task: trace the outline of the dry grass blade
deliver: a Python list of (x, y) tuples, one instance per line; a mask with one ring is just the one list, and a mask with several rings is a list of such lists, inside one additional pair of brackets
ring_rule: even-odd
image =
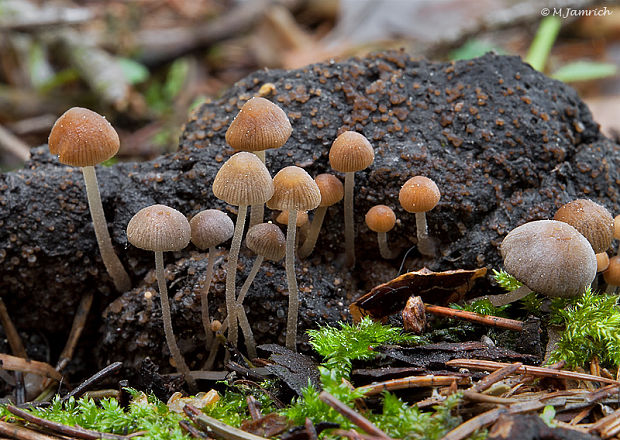
[[(551, 368), (523, 365), (515, 372), (541, 377), (548, 377), (589, 381), (618, 385), (620, 385), (620, 382), (615, 380), (583, 373), (560, 370), (556, 370)], [(512, 364), (474, 359), (454, 359), (446, 362), (446, 365), (459, 368), (466, 368), (478, 370), (495, 370), (503, 368)]]
[(502, 368), (498, 369), (479, 381), (471, 387), (471, 391), (480, 393), (486, 390), (493, 385), (498, 382), (504, 379), (515, 372), (524, 364), (520, 363), (514, 363)]
[(67, 436), (88, 440), (104, 439), (121, 440), (126, 440), (128, 437), (120, 435), (108, 433), (104, 433), (75, 426), (68, 426), (35, 416), (28, 412), (11, 405), (7, 405), (7, 410), (16, 416), (21, 418), (31, 423), (48, 429), (54, 432)]
[(59, 381), (62, 380), (62, 375), (49, 364), (32, 360), (28, 360), (18, 357), (0, 353), (0, 367), (5, 370), (20, 371), (26, 373), (30, 373), (54, 379)]
[(28, 357), (26, 351), (24, 347), (21, 339), (11, 319), (7, 309), (3, 300), (0, 297), (0, 322), (4, 330), (12, 352), (15, 356), (20, 357), (25, 359)]
[(356, 388), (356, 391), (361, 391), (367, 396), (379, 394), (386, 390), (388, 391), (420, 387), (439, 386), (447, 386), (455, 382), (459, 385), (468, 385), (470, 380), (469, 377), (457, 376), (444, 376), (427, 375), (423, 376), (412, 376), (380, 382)]
[(600, 419), (589, 427), (589, 432), (599, 432), (601, 433), (617, 420), (620, 418), (620, 408), (612, 413)]
[(58, 440), (58, 437), (54, 437), (44, 434), (38, 432), (24, 427), (14, 423), (8, 423), (0, 420), (0, 434), (16, 440)]
[(367, 419), (360, 414), (350, 408), (326, 391), (322, 391), (319, 395), (319, 399), (334, 409), (339, 413), (348, 419), (362, 430), (371, 435), (383, 439), (391, 439), (388, 435), (373, 424)]
[(58, 361), (56, 368), (59, 372), (63, 370), (71, 360), (80, 336), (84, 328), (88, 314), (91, 308), (94, 296), (92, 291), (87, 291), (82, 297), (75, 314), (69, 336)]
[(507, 412), (507, 408), (496, 408), (483, 413), (476, 416), (463, 423), (445, 435), (441, 440), (461, 440), (466, 438), (478, 430), (487, 427), (497, 420), (499, 416)]
[(227, 440), (266, 440), (265, 438), (244, 431), (226, 424), (218, 420), (203, 414), (200, 410), (190, 405), (186, 405), (183, 409), (185, 413), (191, 418), (193, 422), (199, 425), (203, 429), (211, 432), (217, 436)]

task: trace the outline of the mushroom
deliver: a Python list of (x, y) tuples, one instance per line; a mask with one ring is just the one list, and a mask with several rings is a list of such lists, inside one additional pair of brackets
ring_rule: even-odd
[(607, 288), (605, 293), (610, 294), (615, 294), (617, 289), (620, 284), (620, 256), (615, 256), (610, 258), (608, 267), (603, 273), (603, 277), (607, 284)]
[(138, 248), (155, 252), (156, 275), (159, 289), (165, 338), (170, 351), (177, 368), (184, 377), (188, 384), (191, 392), (195, 392), (197, 388), (194, 380), (176, 342), (171, 321), (171, 315), (165, 276), (164, 273), (163, 252), (180, 251), (188, 245), (191, 237), (191, 229), (189, 223), (184, 215), (178, 211), (165, 205), (156, 204), (143, 208), (132, 217), (127, 226), (127, 238), (130, 243)]
[(347, 266), (351, 267), (355, 266), (355, 250), (354, 241), (355, 237), (354, 222), (354, 173), (365, 169), (373, 163), (374, 159), (374, 151), (370, 143), (366, 137), (359, 133), (351, 131), (345, 131), (335, 139), (330, 149), (329, 155), (330, 165), (334, 170), (345, 173), (344, 213), (345, 233), (345, 247)]
[[(277, 262), (285, 257), (286, 247), (286, 239), (280, 228), (276, 225), (272, 223), (261, 223), (250, 228), (246, 234), (246, 246), (256, 254), (257, 254), (252, 267), (243, 285), (237, 298), (237, 313), (240, 325), (243, 331), (245, 339), (249, 357), (256, 358), (256, 349), (252, 331), (246, 316), (243, 306), (243, 302), (261, 266), (264, 259)], [(226, 320), (220, 331), (225, 331), (228, 325), (228, 321)]]
[(405, 211), (415, 213), (417, 238), (418, 242), (418, 249), (422, 255), (436, 257), (436, 247), (433, 241), (428, 235), (428, 230), (426, 216), (426, 212), (431, 210), (436, 206), (440, 199), (441, 195), (437, 186), (433, 180), (424, 176), (414, 176), (405, 182), (399, 193), (399, 200), (402, 207)]
[(103, 209), (94, 166), (114, 156), (119, 151), (120, 143), (118, 135), (110, 123), (103, 117), (97, 113), (84, 108), (76, 107), (70, 109), (58, 118), (51, 130), (48, 141), (50, 152), (59, 157), (59, 161), (64, 164), (81, 167), (84, 178), (86, 192), (94, 230), (103, 263), (118, 292), (123, 292), (131, 289), (131, 280), (114, 250), (109, 233)]
[(610, 212), (604, 207), (588, 199), (576, 199), (560, 207), (554, 216), (554, 220), (562, 221), (569, 224), (579, 231), (590, 243), (596, 255), (597, 254), (606, 251), (610, 246), (613, 238), (614, 228), (614, 220)]
[[(255, 153), (265, 164), (266, 160), (265, 149), (279, 148), (286, 143), (292, 132), (292, 126), (285, 112), (277, 105), (262, 97), (253, 97), (246, 102), (230, 125), (225, 136), (226, 142), (235, 149)], [(250, 218), (250, 227), (263, 221), (264, 204), (252, 206)]]
[(213, 191), (215, 196), (229, 204), (238, 206), (238, 213), (233, 237), (228, 257), (228, 262), (226, 278), (226, 302), (229, 325), (228, 340), (233, 346), (237, 346), (237, 336), (235, 291), (237, 263), (248, 206), (263, 204), (271, 197), (274, 191), (273, 181), (265, 165), (256, 155), (246, 152), (239, 152), (230, 157), (223, 165), (217, 173), (213, 183)]
[(286, 240), (286, 264), (287, 282), (289, 290), (289, 304), (286, 339), (286, 347), (292, 350), (296, 350), (296, 339), (299, 304), (298, 290), (294, 265), (294, 250), (296, 230), (295, 221), (297, 217), (296, 212), (314, 209), (320, 204), (321, 196), (318, 186), (305, 170), (296, 166), (288, 166), (279, 171), (273, 178), (274, 191), (273, 195), (266, 205), (271, 209), (285, 210), (289, 212)]
[(298, 252), (299, 257), (303, 259), (309, 256), (312, 252), (316, 244), (324, 219), (328, 207), (334, 205), (344, 198), (344, 190), (342, 182), (335, 176), (331, 174), (325, 173), (316, 176), (314, 180), (319, 188), (321, 195), (321, 202), (315, 212), (306, 238)]
[(193, 217), (190, 222), (191, 232), (191, 240), (194, 245), (201, 250), (208, 250), (208, 263), (205, 283), (200, 293), (201, 299), (201, 311), (203, 326), (205, 330), (207, 347), (211, 348), (213, 337), (209, 313), (208, 296), (212, 279), (215, 259), (214, 255), (215, 247), (230, 239), (233, 235), (234, 231), (234, 224), (228, 215), (221, 211), (216, 209), (208, 209), (200, 212)]
[(607, 253), (607, 252), (596, 253), (597, 267), (597, 273), (605, 271), (609, 266), (610, 262), (610, 259)]
[(369, 229), (377, 233), (378, 243), (381, 256), (385, 259), (391, 259), (397, 255), (389, 249), (387, 242), (387, 233), (395, 226), (396, 218), (394, 211), (389, 207), (385, 205), (376, 205), (369, 209), (365, 217), (365, 222)]
[(494, 306), (504, 305), (522, 298), (533, 291), (551, 297), (570, 297), (579, 295), (592, 283), (596, 274), (596, 257), (588, 240), (569, 224), (554, 220), (539, 220), (524, 224), (512, 230), (501, 243), (500, 251), (504, 260), (505, 270), (524, 285), (520, 288), (502, 295), (496, 295), (488, 298)]

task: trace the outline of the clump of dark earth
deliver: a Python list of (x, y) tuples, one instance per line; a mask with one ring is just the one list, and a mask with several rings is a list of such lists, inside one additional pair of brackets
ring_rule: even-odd
[[(211, 185), (219, 166), (233, 153), (224, 140), (225, 131), (243, 103), (268, 82), (275, 86), (269, 97), (288, 113), (294, 132), (284, 147), (268, 153), (267, 166), (273, 174), (286, 165), (301, 165), (312, 175), (330, 171), (327, 150), (337, 135), (347, 129), (366, 134), (376, 150), (375, 164), (356, 175), (357, 270), (342, 268), (342, 204), (330, 208), (314, 255), (297, 268), (301, 291), (301, 329), (347, 317), (348, 302), (396, 273), (399, 261), (386, 262), (380, 259), (375, 235), (363, 223), (364, 214), (374, 203), (393, 206), (399, 220), (387, 240), (402, 253), (415, 242), (415, 218), (398, 207), (399, 187), (410, 177), (419, 173), (435, 180), (443, 194), (440, 203), (427, 217), (431, 235), (438, 240), (438, 256), (430, 259), (414, 251), (406, 264), (410, 271), (425, 266), (434, 271), (502, 266), (497, 246), (508, 231), (523, 222), (550, 217), (559, 206), (580, 196), (592, 199), (616, 213), (620, 211), (618, 196), (620, 147), (601, 134), (588, 109), (572, 88), (538, 73), (517, 57), (486, 55), (475, 60), (441, 64), (411, 59), (403, 52), (389, 52), (349, 60), (312, 65), (296, 71), (258, 71), (236, 84), (221, 99), (201, 105), (188, 119), (177, 152), (145, 163), (124, 163), (98, 169), (104, 207), (113, 241), (137, 288), (121, 294), (115, 292), (99, 258), (79, 169), (61, 165), (42, 146), (23, 170), (0, 175), (0, 290), (17, 327), (45, 333), (50, 340), (63, 341), (69, 330), (73, 314), (83, 292), (96, 291), (96, 299), (81, 350), (97, 365), (120, 359), (134, 365), (147, 354), (164, 372), (171, 371), (160, 325), (157, 295), (146, 301), (145, 290), (155, 291), (152, 254), (128, 246), (124, 230), (133, 213), (153, 203), (167, 204), (190, 216), (208, 207), (236, 212), (212, 196)], [(193, 368), (200, 365), (205, 355), (196, 288), (204, 276), (204, 265), (191, 246), (185, 251), (166, 255), (175, 326), (183, 352)], [(245, 302), (259, 343), (281, 343), (288, 297), (283, 269), (278, 263), (264, 269)], [(212, 314), (222, 319), (224, 270), (220, 261), (212, 291)], [(479, 281), (471, 295), (500, 291), (488, 279)], [(241, 257), (240, 283), (252, 262), (248, 252)]]

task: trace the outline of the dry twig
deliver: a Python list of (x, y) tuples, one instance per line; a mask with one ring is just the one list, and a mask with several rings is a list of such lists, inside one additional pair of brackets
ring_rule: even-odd
[(0, 368), (5, 370), (18, 371), (35, 374), (60, 381), (63, 376), (50, 365), (46, 363), (32, 360), (28, 360), (18, 357), (0, 353)]
[(446, 307), (438, 306), (430, 304), (425, 304), (425, 308), (426, 312), (436, 315), (467, 320), (473, 322), (484, 325), (518, 331), (523, 331), (524, 327), (524, 323), (521, 321), (489, 315), (483, 315), (478, 313)]
[(394, 379), (363, 386), (356, 388), (356, 391), (361, 391), (367, 396), (379, 394), (385, 390), (390, 391), (401, 389), (405, 389), (421, 387), (438, 386), (447, 386), (455, 382), (460, 385), (466, 385), (470, 383), (470, 378), (462, 376), (446, 376), (427, 375), (423, 376), (409, 376), (404, 378)]

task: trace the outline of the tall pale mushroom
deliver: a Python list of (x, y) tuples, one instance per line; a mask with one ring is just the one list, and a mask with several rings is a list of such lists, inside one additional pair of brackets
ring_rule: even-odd
[(367, 168), (374, 162), (374, 151), (370, 143), (366, 137), (359, 133), (351, 131), (346, 131), (339, 135), (331, 146), (329, 154), (330, 165), (334, 170), (345, 173), (344, 198), (345, 247), (347, 266), (351, 267), (355, 266), (355, 251), (354, 204), (354, 173)]
[(235, 290), (236, 280), (236, 270), (248, 206), (264, 204), (273, 195), (274, 185), (271, 177), (263, 162), (254, 154), (246, 152), (239, 152), (230, 157), (223, 165), (217, 173), (213, 183), (213, 191), (215, 196), (229, 204), (238, 206), (238, 213), (233, 237), (228, 257), (228, 262), (226, 278), (226, 304), (229, 323), (228, 340), (233, 346), (237, 345), (238, 335), (237, 331)]
[(274, 192), (267, 205), (270, 209), (288, 211), (288, 220), (286, 242), (286, 265), (287, 281), (289, 289), (289, 306), (287, 323), (286, 346), (292, 350), (296, 350), (296, 340), (299, 303), (299, 296), (294, 264), (295, 254), (295, 240), (297, 211), (306, 211), (314, 209), (319, 205), (321, 198), (320, 191), (314, 180), (302, 168), (294, 166), (282, 168), (273, 178)]
[(193, 393), (198, 389), (194, 380), (176, 342), (172, 325), (170, 308), (164, 271), (163, 252), (183, 250), (188, 244), (191, 236), (191, 229), (189, 223), (184, 215), (178, 211), (167, 206), (158, 204), (143, 208), (135, 214), (129, 222), (127, 228), (127, 238), (130, 243), (138, 248), (155, 252), (156, 273), (159, 289), (162, 311), (162, 316), (165, 338), (170, 351), (177, 368), (183, 375)]
[[(286, 143), (292, 132), (292, 126), (285, 112), (277, 105), (262, 97), (253, 97), (246, 102), (228, 128), (225, 138), (227, 143), (236, 150), (246, 151), (254, 153), (266, 164), (266, 150), (279, 148)], [(250, 218), (250, 227), (263, 221), (264, 204), (252, 206)]]
[(123, 292), (131, 289), (131, 281), (127, 273), (114, 250), (109, 233), (103, 209), (94, 166), (114, 156), (118, 151), (120, 144), (118, 134), (107, 120), (97, 113), (84, 108), (75, 107), (70, 109), (58, 118), (50, 133), (48, 141), (50, 152), (58, 156), (61, 163), (73, 166), (81, 167), (84, 179), (88, 202), (96, 238), (103, 262), (117, 290)]
[(208, 262), (205, 283), (200, 293), (201, 297), (201, 314), (206, 336), (206, 344), (209, 349), (212, 345), (213, 335), (209, 314), (208, 295), (212, 279), (215, 259), (214, 255), (215, 247), (230, 239), (233, 235), (234, 231), (234, 224), (228, 215), (221, 211), (216, 209), (208, 209), (200, 212), (193, 217), (190, 222), (191, 232), (191, 241), (196, 247), (202, 250), (208, 249)]

